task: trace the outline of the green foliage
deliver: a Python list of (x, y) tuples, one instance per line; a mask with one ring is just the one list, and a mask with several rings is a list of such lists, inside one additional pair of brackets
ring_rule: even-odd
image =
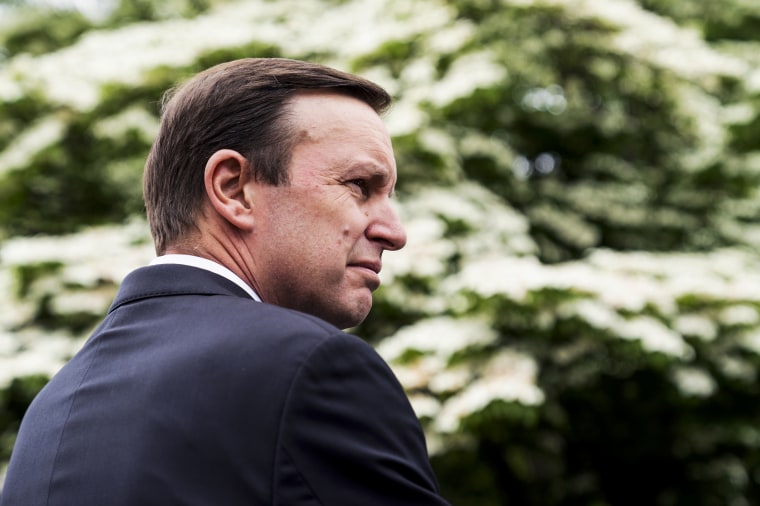
[[(731, 129), (731, 145), (732, 149), (740, 153), (752, 152), (757, 150), (758, 143), (757, 141), (760, 137), (760, 114), (755, 113), (751, 118), (745, 122), (732, 125)], [(760, 110), (760, 96), (756, 96), (752, 98), (751, 102), (754, 107), (754, 111)], [(716, 180), (719, 174), (715, 174)]]
[(36, 119), (52, 113), (62, 121), (66, 129), (60, 142), (36, 153), (26, 167), (0, 174), (0, 232), (6, 235), (62, 234), (74, 232), (86, 226), (122, 222), (143, 212), (141, 177), (145, 157), (153, 140), (138, 129), (126, 127), (124, 133), (115, 137), (98, 135), (98, 123), (113, 117), (130, 108), (137, 108), (158, 121), (159, 103), (163, 93), (187, 76), (215, 64), (232, 59), (251, 56), (270, 57), (282, 56), (277, 47), (255, 42), (245, 46), (215, 50), (199, 55), (198, 60), (187, 66), (153, 68), (140, 85), (106, 84), (101, 88), (101, 100), (93, 110), (84, 113), (66, 108), (55, 109), (49, 104), (32, 95), (9, 102), (0, 102), (0, 122), (0, 130), (14, 132)]
[[(748, 174), (738, 175), (734, 184), (716, 186), (708, 175), (724, 169), (720, 160), (684, 174), (680, 159), (698, 148), (697, 119), (683, 113), (679, 104), (685, 82), (673, 73), (611, 49), (599, 41), (610, 40), (617, 32), (600, 22), (572, 19), (562, 8), (510, 8), (472, 11), (472, 6), (461, 9), (462, 15), (469, 13), (480, 24), (476, 44), (491, 47), (510, 71), (508, 79), (452, 103), (441, 110), (440, 128), (468, 128), (506, 141), (520, 156), (528, 170), (515, 173), (515, 167), (477, 153), (461, 160), (466, 175), (488, 186), (529, 217), (544, 261), (555, 262), (579, 258), (591, 247), (607, 247), (619, 250), (691, 250), (722, 245), (721, 236), (693, 235), (691, 230), (705, 226), (722, 201), (746, 194)], [(620, 195), (616, 187), (634, 180), (645, 185), (647, 194), (625, 203), (618, 214), (582, 208), (575, 193), (603, 193), (608, 186), (611, 194)], [(619, 164), (598, 163), (611, 158), (625, 160), (625, 169)]]
[(214, 3), (219, 3), (212, 0), (170, 0), (162, 2), (157, 2), (149, 0), (118, 0), (111, 12), (105, 24), (111, 27), (119, 26), (131, 23), (156, 21), (174, 18), (190, 18), (206, 12)]
[[(729, 499), (752, 504), (760, 498), (760, 485), (756, 476), (760, 445), (759, 432), (753, 422), (760, 414), (752, 398), (759, 394), (755, 379), (740, 380), (726, 375), (717, 364), (731, 355), (742, 356), (739, 350), (730, 351), (729, 337), (723, 346), (709, 346), (696, 340), (697, 357), (691, 366), (703, 366), (716, 378), (718, 393), (705, 397), (684, 395), (671, 380), (673, 360), (645, 353), (637, 343), (621, 341), (576, 320), (558, 317), (541, 332), (535, 331), (537, 315), (519, 314), (519, 306), (512, 304), (512, 310), (501, 305), (497, 326), (509, 345), (531, 350), (541, 364), (539, 383), (548, 398), (540, 409), (497, 401), (463, 420), (460, 430), (473, 435), (476, 443), (436, 456), (433, 461), (447, 494), (460, 505), (495, 504), (599, 504), (620, 505), (653, 504), (722, 504)], [(490, 472), (499, 477), (497, 484), (486, 485), (493, 495), (485, 498), (465, 488), (486, 479)], [(462, 462), (478, 462), (467, 474), (472, 481), (461, 489), (456, 477), (465, 470), (459, 466)], [(558, 299), (541, 295), (536, 300), (538, 307), (553, 306)], [(522, 312), (535, 310), (531, 302)], [(757, 356), (745, 357), (758, 364)]]
[(52, 16), (50, 12), (28, 9), (20, 22), (13, 25), (8, 32), (0, 35), (0, 45), (3, 49), (3, 56), (7, 58), (23, 53), (38, 55), (54, 51), (74, 43), (85, 32), (93, 27), (93, 23), (78, 11), (72, 10), (57, 10)]
[(68, 125), (61, 143), (47, 148), (35, 156), (29, 167), (22, 171), (18, 170), (5, 173), (0, 186), (0, 220), (7, 234), (14, 235), (43, 233), (58, 234), (74, 231), (85, 225), (118, 222), (142, 209), (139, 175), (140, 167), (135, 167), (134, 173), (136, 186), (126, 187), (120, 181), (104, 170), (119, 153), (132, 153), (147, 150), (147, 144), (136, 137), (122, 139), (117, 143), (99, 140), (94, 135), (89, 122), (76, 120)]
[[(386, 336), (390, 335), (398, 328), (398, 324), (410, 325), (424, 316), (424, 312), (412, 307), (405, 307), (393, 300), (393, 294), (388, 294), (388, 287), (382, 286), (376, 291), (372, 310), (366, 319), (351, 331), (372, 343), (376, 344)], [(414, 287), (410, 290), (416, 297), (423, 298), (430, 293), (430, 285), (423, 279), (407, 279), (408, 285)]]
[(33, 375), (13, 379), (9, 385), (0, 391), (0, 459), (7, 460), (10, 456), (19, 424), (28, 406), (34, 397), (50, 379), (45, 375)]
[(16, 292), (16, 297), (20, 299), (27, 297), (29, 295), (34, 283), (45, 277), (57, 274), (64, 267), (63, 263), (56, 261), (48, 261), (39, 263), (29, 264), (16, 266), (13, 272), (15, 276)]
[[(96, 224), (121, 223), (143, 214), (140, 178), (164, 90), (201, 69), (231, 59), (250, 56), (310, 58), (384, 80), (398, 100), (387, 119), (398, 122), (393, 140), (399, 169), (398, 202), (411, 237), (406, 250), (384, 257), (388, 281), (376, 292), (373, 313), (353, 331), (375, 344), (397, 371), (428, 434), (435, 468), (445, 496), (458, 505), (739, 505), (760, 503), (760, 431), (757, 427), (760, 365), (760, 302), (757, 296), (760, 199), (760, 104), (757, 86), (759, 13), (751, 1), (609, 0), (574, 2), (467, 0), (411, 2), (388, 0), (371, 26), (331, 17), (353, 2), (306, 0), (295, 13), (280, 9), (280, 2), (263, 2), (252, 20), (233, 19), (252, 33), (246, 42), (219, 44), (204, 17), (224, 2), (188, 0), (165, 2), (124, 0), (100, 23), (71, 12), (3, 28), (9, 81), (21, 89), (0, 98), (0, 162), (0, 227), (4, 241), (2, 274), (12, 275), (6, 306), (21, 308), (18, 317), (0, 321), (0, 329), (22, 342), (28, 332), (84, 337), (113, 293), (118, 275), (72, 269), (70, 258), (22, 259), (35, 234), (68, 234)], [(215, 41), (150, 66), (98, 84), (99, 101), (91, 107), (77, 107), (47, 93), (19, 56), (22, 52), (47, 55), (59, 48), (76, 46), (90, 29), (136, 26), (153, 38), (194, 17), (204, 23), (181, 25)], [(2, 393), (0, 409), (0, 459), (7, 457), (21, 414), (46, 377), (16, 378)], [(21, 156), (3, 157), (18, 145), (40, 138), (33, 127), (52, 119), (62, 134)], [(97, 252), (115, 236), (93, 235), (85, 249)], [(329, 26), (330, 40), (315, 42), (314, 26)], [(99, 291), (102, 299), (64, 303)]]
[[(102, 318), (98, 308), (62, 311), (55, 308), (55, 296), (71, 297), (75, 292), (92, 287), (75, 286), (75, 285), (59, 287), (57, 281), (65, 265), (58, 261), (42, 261), (42, 262), (17, 265), (11, 269), (14, 279), (14, 297), (20, 301), (25, 301), (33, 305), (34, 310), (27, 319), (19, 322), (17, 330), (32, 326), (42, 329), (47, 332), (63, 330), (74, 336), (81, 334), (92, 329), (97, 322)], [(68, 293), (61, 293), (62, 290), (68, 290)]]
[(437, 153), (435, 149), (422, 144), (417, 136), (409, 135), (403, 135), (394, 138), (394, 148), (398, 167), (404, 167), (406, 177), (398, 182), (398, 192), (402, 194), (408, 190), (414, 192), (414, 186), (428, 185), (433, 181), (454, 183), (459, 176), (458, 172), (453, 174), (450, 165), (443, 154)]
[(405, 62), (416, 55), (419, 51), (414, 41), (400, 40), (392, 40), (384, 43), (372, 53), (366, 54), (361, 57), (354, 60), (351, 71), (361, 73), (364, 69), (376, 66), (381, 66), (389, 70), (392, 75), (396, 77), (400, 76), (405, 66)]
[(713, 2), (694, 2), (687, 0), (640, 0), (642, 6), (664, 16), (670, 17), (680, 23), (694, 25), (701, 28), (706, 40), (713, 41), (726, 39), (743, 40), (758, 40), (758, 29), (760, 25), (760, 15), (757, 10), (757, 6), (747, 0), (727, 0), (719, 3)]
[(31, 93), (13, 100), (0, 102), (0, 149), (5, 149), (12, 141), (14, 135), (37, 118), (51, 112), (51, 107), (43, 98)]

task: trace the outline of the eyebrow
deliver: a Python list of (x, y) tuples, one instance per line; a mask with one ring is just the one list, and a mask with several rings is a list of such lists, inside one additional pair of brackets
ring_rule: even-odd
[(396, 187), (397, 179), (393, 180), (391, 178), (391, 171), (382, 165), (372, 163), (368, 164), (358, 163), (350, 171), (362, 172), (363, 176), (371, 180), (379, 180), (383, 181), (383, 185), (388, 184), (390, 185), (390, 190), (387, 197), (391, 198), (395, 196), (396, 192), (395, 185)]
[(387, 194), (389, 198), (393, 198), (396, 192), (395, 188), (397, 181), (397, 177), (395, 181), (391, 179), (390, 171), (383, 169), (378, 170), (374, 170), (371, 175), (371, 179), (380, 179), (387, 183), (390, 187), (388, 194)]

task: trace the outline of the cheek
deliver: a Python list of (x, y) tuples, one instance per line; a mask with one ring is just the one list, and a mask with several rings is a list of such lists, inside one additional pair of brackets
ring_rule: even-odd
[(300, 238), (294, 241), (294, 246), (305, 255), (320, 258), (320, 264), (343, 263), (357, 241), (357, 231), (349, 225), (336, 226), (328, 221), (318, 221), (300, 227)]
[(354, 249), (360, 241), (364, 234), (364, 229), (360, 223), (346, 223), (337, 230), (336, 239), (335, 243), (337, 247), (347, 251)]

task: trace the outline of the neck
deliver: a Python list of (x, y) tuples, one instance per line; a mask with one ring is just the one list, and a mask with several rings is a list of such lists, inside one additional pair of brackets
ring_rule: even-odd
[(249, 286), (265, 301), (265, 293), (258, 284), (254, 272), (255, 263), (238, 230), (220, 230), (212, 227), (208, 228), (201, 226), (201, 231), (194, 236), (177, 242), (166, 248), (163, 254), (179, 254), (195, 256), (207, 259), (222, 265), (231, 271)]

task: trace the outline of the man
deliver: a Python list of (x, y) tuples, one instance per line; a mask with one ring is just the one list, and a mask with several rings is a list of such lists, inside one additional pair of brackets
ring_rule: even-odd
[(245, 59), (216, 66), (191, 79), (165, 102), (160, 130), (146, 164), (144, 190), (148, 216), (158, 255), (155, 264), (136, 270), (125, 279), (105, 319), (83, 348), (38, 395), (25, 416), (8, 470), (1, 506), (174, 505), (443, 505), (427, 458), (424, 436), (399, 383), (373, 349), (358, 338), (337, 330), (360, 324), (372, 306), (371, 294), (379, 285), (382, 252), (403, 248), (407, 237), (391, 205), (397, 172), (390, 140), (379, 115), (390, 105), (387, 93), (372, 82), (319, 65), (283, 59)]

